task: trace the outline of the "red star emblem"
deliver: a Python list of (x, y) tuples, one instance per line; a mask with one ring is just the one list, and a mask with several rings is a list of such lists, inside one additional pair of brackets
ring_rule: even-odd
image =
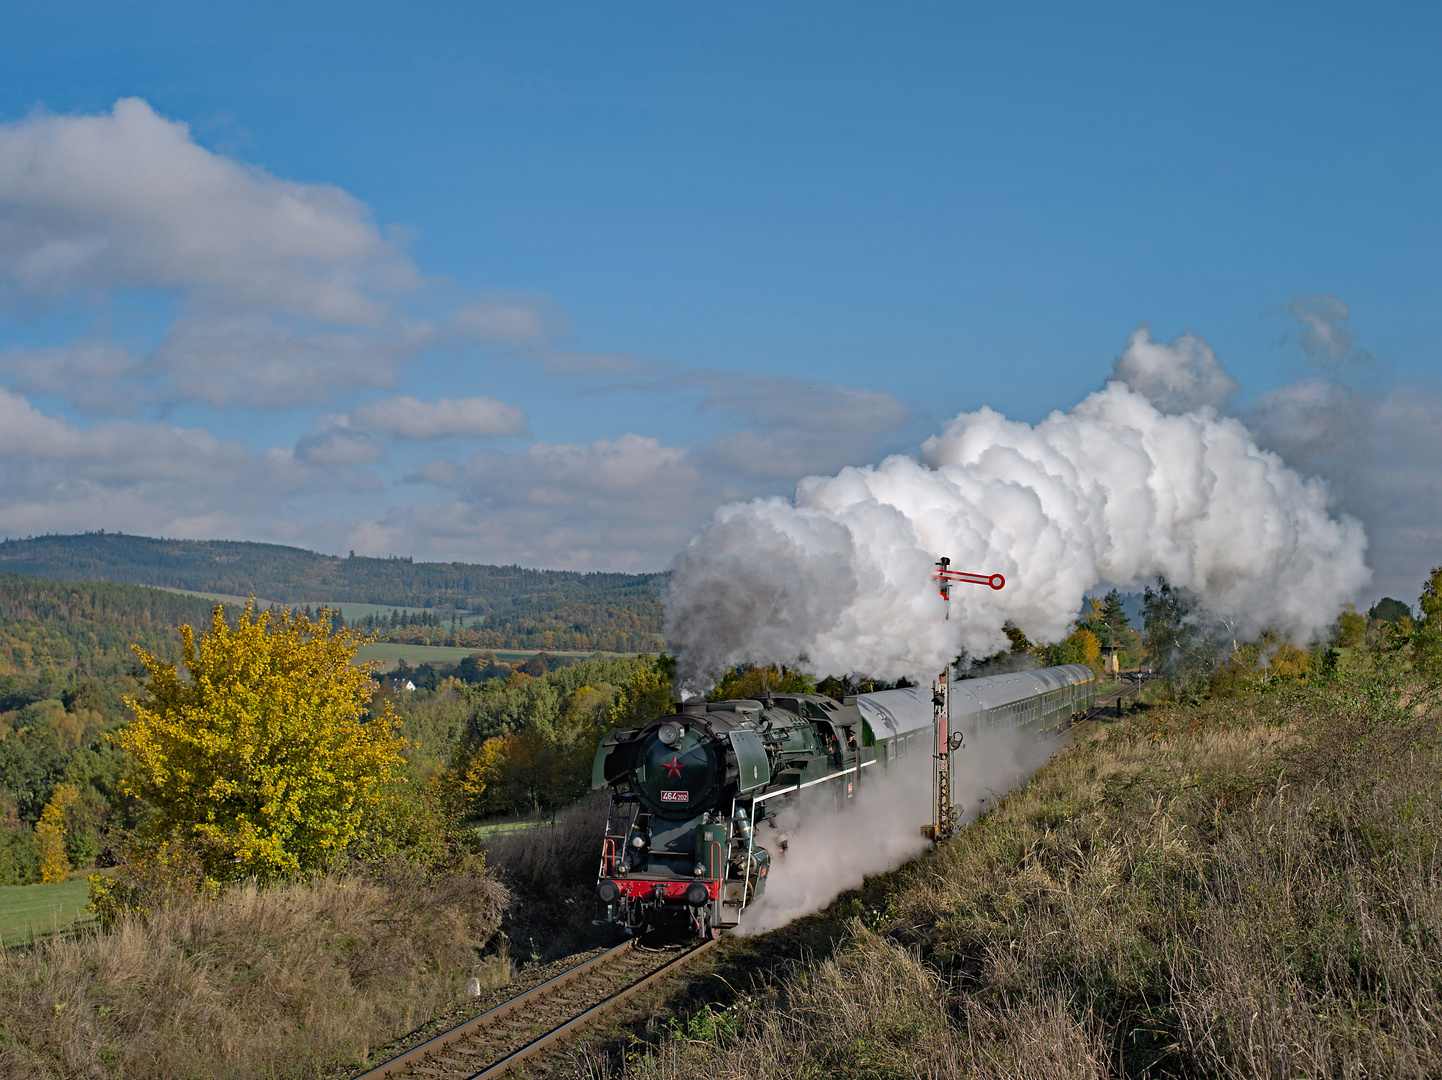
[(673, 755), (672, 762), (662, 763), (667, 770), (668, 777), (680, 777), (681, 773), (681, 767), (678, 755)]

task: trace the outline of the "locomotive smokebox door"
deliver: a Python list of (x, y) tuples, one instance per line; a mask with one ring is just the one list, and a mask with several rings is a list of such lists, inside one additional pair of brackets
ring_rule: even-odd
[(770, 765), (763, 742), (759, 735), (752, 730), (740, 729), (728, 733), (738, 766), (738, 789), (742, 794), (768, 784), (771, 779)]

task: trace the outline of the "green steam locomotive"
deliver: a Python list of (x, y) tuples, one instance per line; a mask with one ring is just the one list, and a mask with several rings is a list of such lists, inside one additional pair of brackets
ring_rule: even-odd
[[(818, 694), (778, 694), (765, 699), (683, 703), (678, 712), (638, 728), (612, 730), (601, 741), (593, 764), (592, 787), (612, 791), (596, 888), (602, 912), (597, 920), (636, 933), (664, 923), (686, 924), (696, 935), (713, 936), (737, 924), (746, 908), (764, 892), (772, 853), (758, 841), (756, 829), (784, 805), (813, 793), (826, 806), (849, 807), (872, 772), (900, 768), (905, 757), (934, 754), (932, 693), (913, 687), (847, 697), (843, 703)], [(1089, 667), (1070, 665), (954, 682), (950, 694), (950, 729), (964, 736), (1005, 729), (1042, 734), (1065, 726), (1095, 703), (1095, 679)]]

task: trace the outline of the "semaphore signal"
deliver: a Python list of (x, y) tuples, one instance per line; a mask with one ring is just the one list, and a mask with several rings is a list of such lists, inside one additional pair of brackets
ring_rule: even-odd
[[(949, 664), (932, 684), (935, 735), (933, 781), (934, 822), (921, 827), (922, 835), (936, 843), (953, 838), (959, 823), (959, 813), (953, 802), (950, 781), (951, 754), (962, 747), (962, 732), (949, 733), (949, 698), (950, 668)], [(940, 557), (932, 577), (939, 580), (941, 596), (948, 601), (947, 616), (949, 620), (950, 587), (955, 582), (985, 585), (996, 591), (1005, 587), (1005, 577), (1000, 574), (983, 575), (951, 570), (949, 557)]]

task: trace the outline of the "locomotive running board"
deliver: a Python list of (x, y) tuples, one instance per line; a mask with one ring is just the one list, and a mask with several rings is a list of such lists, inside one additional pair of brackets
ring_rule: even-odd
[[(837, 772), (822, 778), (755, 797), (750, 800), (753, 804), (763, 802), (781, 796), (789, 795), (817, 785), (852, 776), (858, 772), (860, 768), (870, 767), (876, 763), (875, 759), (861, 763), (857, 768)], [(739, 797), (734, 801), (739, 802), (745, 801), (745, 797)]]

